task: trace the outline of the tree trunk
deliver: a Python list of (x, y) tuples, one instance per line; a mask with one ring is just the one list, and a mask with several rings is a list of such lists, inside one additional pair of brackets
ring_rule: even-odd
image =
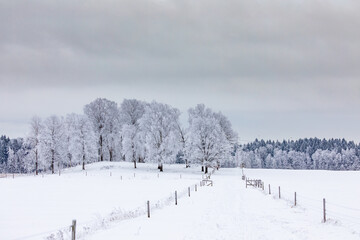
[(113, 154), (112, 150), (109, 150), (110, 163), (113, 159)]
[(204, 172), (204, 166), (201, 166), (201, 171)]
[(160, 168), (160, 172), (163, 172), (163, 164), (161, 162)]
[(85, 155), (83, 155), (82, 169), (83, 170), (85, 170)]
[(38, 160), (38, 154), (36, 149), (35, 154), (35, 174), (38, 175), (39, 162), (38, 164), (39, 161)]
[(132, 150), (132, 158), (134, 163), (134, 167), (136, 170), (136, 160), (133, 148)]
[(99, 153), (100, 155), (100, 161), (103, 161), (103, 151), (102, 149), (103, 145), (102, 147), (103, 143), (102, 135), (100, 135), (99, 143), (100, 143)]
[(208, 172), (208, 166), (205, 166), (205, 174), (209, 173)]
[(188, 163), (188, 160), (187, 159), (185, 160), (186, 168), (189, 168), (190, 167)]
[(54, 174), (54, 150), (51, 150), (52, 154), (52, 159), (51, 164), (52, 174)]
[(35, 167), (36, 175), (38, 175), (38, 153), (36, 149), (35, 154), (36, 162), (35, 163)]

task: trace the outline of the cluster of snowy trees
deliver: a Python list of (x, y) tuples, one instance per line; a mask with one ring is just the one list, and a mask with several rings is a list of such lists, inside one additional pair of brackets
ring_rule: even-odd
[(281, 142), (258, 140), (238, 147), (236, 154), (236, 157), (238, 161), (245, 163), (246, 167), (257, 168), (269, 168), (292, 169), (312, 169), (335, 170), (360, 170), (360, 145), (356, 145), (353, 141), (347, 141), (344, 139), (330, 139), (330, 140), (314, 138), (309, 139), (300, 139), (296, 141), (285, 141)]
[(126, 99), (119, 105), (115, 102), (102, 98), (98, 98), (84, 107), (84, 114), (70, 114), (64, 117), (52, 116), (45, 119), (35, 117), (31, 118), (29, 133), (25, 139), (11, 140), (2, 136), (0, 143), (0, 167), (2, 171), (13, 172), (31, 172), (50, 171), (54, 173), (63, 168), (81, 164), (84, 170), (87, 163), (99, 161), (126, 161), (133, 162), (136, 169), (136, 162), (156, 162), (160, 171), (163, 171), (163, 163), (186, 163), (186, 167), (193, 163), (200, 163), (205, 171), (210, 167), (219, 166), (222, 162), (232, 158), (231, 153), (237, 141), (237, 135), (232, 129), (230, 121), (221, 113), (217, 113), (201, 104), (189, 110), (189, 123), (187, 127), (182, 126), (179, 119), (180, 115), (179, 110), (166, 104), (155, 102), (149, 103), (133, 99)]

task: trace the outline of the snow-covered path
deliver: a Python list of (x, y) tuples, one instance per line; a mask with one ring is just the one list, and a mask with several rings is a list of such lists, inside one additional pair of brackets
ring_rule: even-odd
[(198, 192), (191, 191), (191, 197), (180, 198), (178, 206), (172, 205), (151, 213), (151, 218), (141, 217), (127, 221), (120, 222), (87, 238), (93, 240), (110, 239), (155, 239), (159, 240), (178, 239), (207, 239), (279, 239), (360, 239), (359, 234), (353, 233), (348, 229), (331, 222), (325, 224), (321, 223), (321, 216), (300, 207), (293, 208), (290, 203), (265, 194), (257, 189), (245, 188), (244, 182), (240, 179), (241, 174), (234, 174), (235, 169), (223, 169), (212, 176), (215, 186), (198, 188)]

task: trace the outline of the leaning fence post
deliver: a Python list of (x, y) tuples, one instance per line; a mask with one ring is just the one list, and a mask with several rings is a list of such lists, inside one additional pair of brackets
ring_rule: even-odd
[(297, 204), (297, 196), (295, 191), (294, 196), (294, 206), (298, 205)]
[(323, 221), (325, 224), (326, 220), (326, 202), (324, 197), (323, 199)]
[(175, 191), (175, 205), (177, 205), (177, 191)]
[(269, 189), (269, 195), (271, 195), (271, 189), (270, 184), (268, 185)]
[(76, 220), (74, 220), (73, 219), (71, 228), (72, 234), (72, 238), (70, 239), (75, 240), (76, 238)]
[(151, 202), (147, 201), (147, 206), (148, 218), (150, 218), (150, 203)]
[(280, 185), (278, 189), (279, 189), (279, 200), (281, 197)]

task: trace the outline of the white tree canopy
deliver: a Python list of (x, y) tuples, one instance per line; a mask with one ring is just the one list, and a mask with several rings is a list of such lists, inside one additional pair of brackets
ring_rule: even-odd
[[(189, 122), (188, 139), (186, 146), (187, 157), (193, 161), (201, 163), (204, 167), (219, 166), (222, 160), (230, 158), (231, 144), (233, 136), (233, 132), (229, 123), (220, 113), (216, 114), (211, 111), (211, 109), (207, 108), (202, 103), (193, 108), (189, 109)], [(228, 139), (226, 133), (228, 133)]]
[(62, 167), (67, 152), (66, 147), (66, 136), (63, 124), (63, 120), (56, 116), (51, 116), (44, 121), (44, 127), (42, 132), (41, 130), (40, 144), (41, 154), (40, 154), (43, 159), (46, 166), (46, 170), (49, 166), (53, 174), (55, 171), (55, 167)]
[(146, 141), (146, 148), (148, 156), (149, 161), (158, 162), (158, 166), (161, 172), (163, 169), (163, 163), (168, 163), (175, 162), (178, 151), (180, 147), (180, 142), (178, 136), (176, 122), (179, 118), (180, 112), (179, 110), (168, 105), (160, 103), (153, 101), (152, 103), (146, 106), (144, 115), (140, 120), (140, 127), (145, 137)]

